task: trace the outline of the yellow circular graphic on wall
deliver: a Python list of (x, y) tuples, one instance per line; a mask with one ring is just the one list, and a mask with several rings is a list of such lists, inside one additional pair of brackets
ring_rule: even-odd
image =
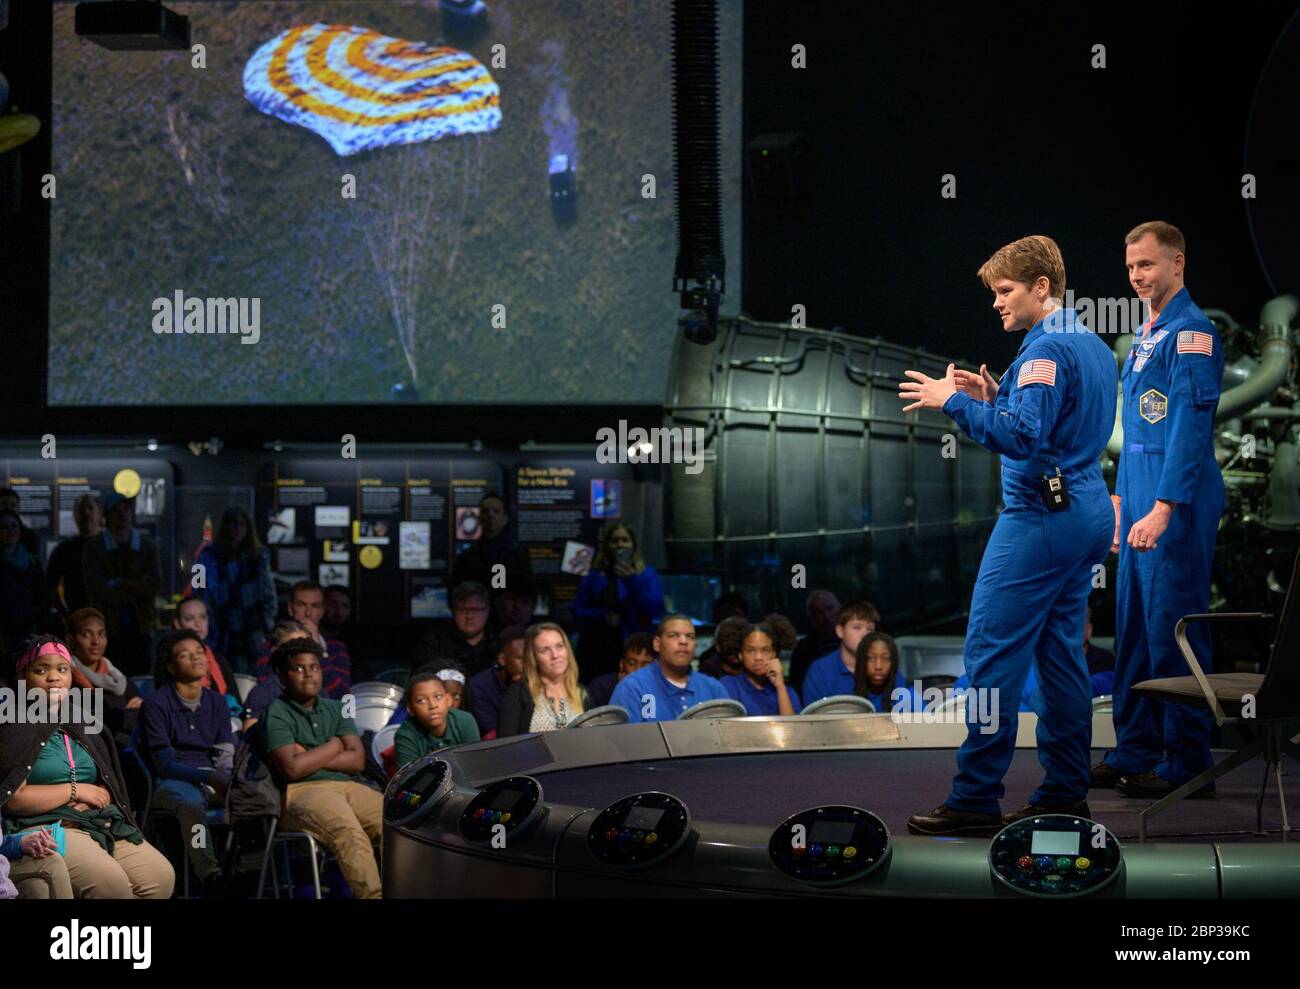
[(358, 556), (359, 561), (362, 566), (368, 569), (375, 569), (379, 567), (382, 562), (383, 555), (381, 550), (376, 545), (367, 545), (360, 549)]
[(114, 491), (127, 498), (136, 498), (142, 486), (141, 476), (133, 469), (127, 468), (118, 471), (113, 480)]

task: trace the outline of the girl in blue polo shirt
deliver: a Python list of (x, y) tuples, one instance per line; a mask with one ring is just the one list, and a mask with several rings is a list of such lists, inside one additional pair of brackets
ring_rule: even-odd
[(878, 712), (889, 712), (895, 707), (901, 707), (905, 710), (917, 710), (916, 705), (910, 700), (900, 705), (894, 695), (898, 688), (908, 690), (905, 680), (899, 670), (899, 651), (893, 638), (884, 632), (871, 632), (861, 639), (856, 653), (854, 693), (870, 700)]
[(802, 706), (794, 689), (785, 683), (780, 656), (781, 650), (793, 647), (797, 639), (797, 632), (783, 615), (767, 615), (763, 622), (744, 626), (739, 633), (739, 651), (742, 667), (742, 673), (721, 678), (721, 683), (727, 694), (743, 704), (748, 715), (796, 715)]

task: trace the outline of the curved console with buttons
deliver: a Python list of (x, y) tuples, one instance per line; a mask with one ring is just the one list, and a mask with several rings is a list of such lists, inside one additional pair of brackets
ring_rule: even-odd
[(1085, 818), (1066, 815), (1044, 815), (1019, 821), (1005, 828), (994, 837), (989, 848), (989, 863), (994, 876), (1007, 887), (1024, 895), (1049, 898), (1069, 898), (1095, 893), (1117, 878), (1122, 868), (1122, 851), (1119, 841), (1103, 826)]
[(395, 777), (386, 794), (383, 811), (385, 823), (400, 827), (415, 826), (451, 794), (453, 786), (452, 767), (444, 760), (429, 755), (408, 767)]
[(543, 812), (543, 792), (539, 783), (530, 777), (520, 776), (498, 781), (481, 790), (466, 806), (459, 816), (459, 832), (468, 842), (487, 843), (498, 837), (508, 840), (513, 836), (525, 833), (536, 823)]
[(602, 864), (625, 869), (641, 868), (667, 860), (686, 840), (690, 825), (689, 812), (682, 802), (667, 794), (656, 792), (644, 792), (623, 798), (603, 810), (589, 826), (587, 834), (589, 848), (593, 857)]
[[(1137, 843), (1132, 814), (1101, 812), (1099, 820), (1049, 814), (1008, 825), (994, 838), (912, 836), (905, 831), (908, 814), (928, 808), (950, 782), (955, 748), (965, 736), (965, 726), (901, 723), (884, 714), (715, 719), (615, 725), (506, 738), (444, 749), (399, 771), (384, 797), (384, 897), (494, 898), (811, 896), (1017, 898), (1195, 898), (1300, 895), (1300, 843), (1237, 843), (1195, 838), (1215, 823), (1196, 820), (1198, 801), (1162, 817), (1163, 827), (1185, 828), (1180, 840)], [(1042, 773), (1033, 757), (1016, 759), (1007, 778), (1008, 791), (1030, 793)]]
[(829, 806), (809, 809), (790, 817), (775, 829), (769, 843), (769, 853), (776, 868), (798, 880), (816, 885), (836, 885), (862, 878), (883, 863), (889, 851), (889, 831), (878, 817), (861, 808), (845, 806)]

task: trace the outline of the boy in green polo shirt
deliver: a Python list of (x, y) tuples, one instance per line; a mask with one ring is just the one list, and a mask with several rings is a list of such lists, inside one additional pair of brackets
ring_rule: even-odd
[(352, 718), (344, 716), (342, 702), (321, 696), (323, 650), (314, 639), (294, 638), (283, 643), (273, 652), (272, 664), (284, 687), (283, 696), (272, 703), (257, 726), (257, 748), (285, 786), (283, 828), (307, 832), (331, 850), (355, 898), (380, 898), (381, 892), (380, 874), (371, 842), (382, 835), (382, 793), (349, 779), (349, 774), (362, 772), (365, 764), (364, 750)]
[(416, 674), (407, 685), (406, 706), (409, 717), (399, 728), (394, 738), (396, 761), (399, 768), (436, 749), (481, 740), (475, 717), (467, 712), (451, 706), (452, 699), (439, 675), (431, 670)]

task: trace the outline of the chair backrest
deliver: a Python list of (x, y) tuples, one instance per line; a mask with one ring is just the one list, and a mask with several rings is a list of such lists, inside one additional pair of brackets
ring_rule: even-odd
[(747, 713), (742, 702), (729, 698), (722, 698), (703, 701), (686, 709), (678, 716), (678, 720), (707, 719), (716, 719), (738, 717), (744, 717)]
[(569, 729), (624, 724), (628, 721), (629, 715), (626, 709), (618, 705), (604, 705), (588, 710), (571, 721), (565, 727)]
[(867, 698), (854, 695), (832, 695), (818, 700), (805, 707), (800, 713), (804, 715), (819, 714), (850, 714), (877, 713), (877, 709), (872, 701)]
[(1265, 675), (1258, 692), (1258, 716), (1262, 718), (1285, 718), (1300, 714), (1300, 554), (1298, 552), (1292, 568), (1291, 578), (1279, 618), (1277, 631)]
[(393, 714), (399, 707), (399, 702), (386, 698), (370, 696), (357, 698), (354, 720), (359, 731), (363, 733), (368, 731), (376, 733), (386, 726)]
[(137, 675), (130, 678), (131, 682), (139, 693), (142, 698), (146, 698), (152, 694), (156, 688), (155, 678), (151, 675)]
[(257, 678), (252, 675), (244, 673), (236, 673), (234, 676), (237, 692), (241, 701), (246, 700), (252, 689), (257, 686), (258, 682)]
[(369, 681), (364, 683), (353, 685), (350, 692), (356, 699), (358, 703), (369, 699), (387, 700), (399, 705), (404, 695), (404, 689), (394, 684), (375, 681)]
[(382, 766), (384, 762), (382, 753), (394, 745), (394, 738), (401, 725), (385, 725), (373, 734), (371, 745), (371, 752), (375, 762)]

